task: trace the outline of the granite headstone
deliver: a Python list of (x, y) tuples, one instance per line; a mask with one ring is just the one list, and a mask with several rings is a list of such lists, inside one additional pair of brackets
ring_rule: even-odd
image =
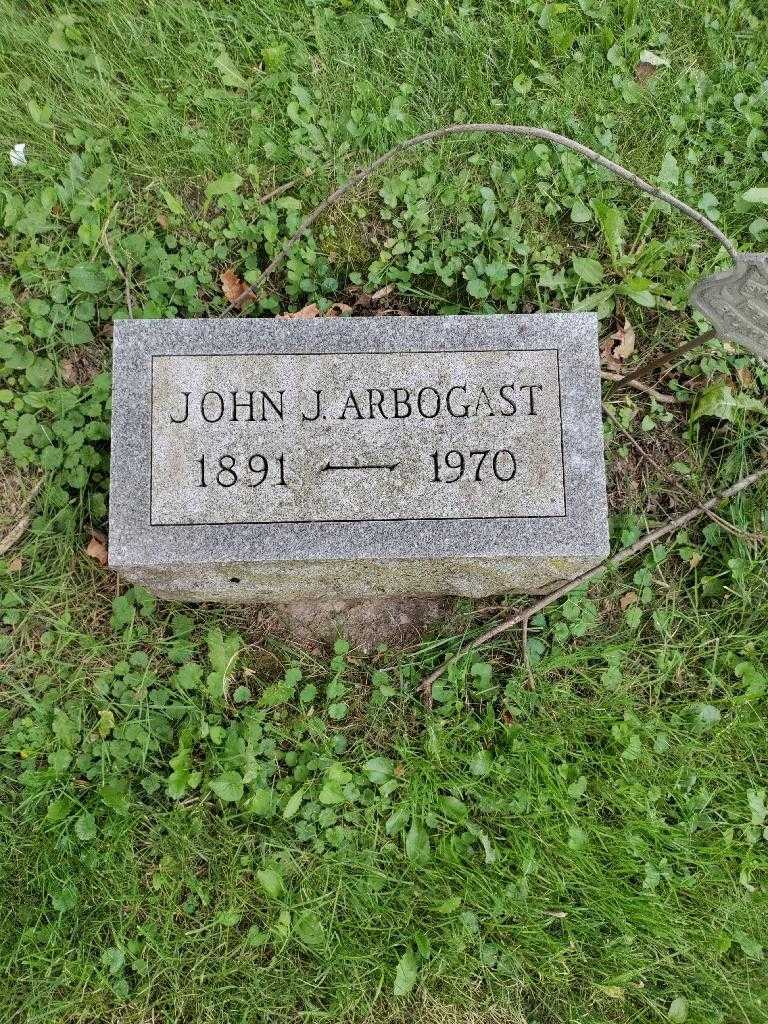
[(130, 320), (115, 323), (109, 559), (116, 571), (165, 598), (199, 601), (283, 601), (425, 594), (478, 596), (509, 592), (542, 593), (590, 568), (607, 555), (608, 539), (596, 317), (588, 313), (521, 315), (289, 319)]

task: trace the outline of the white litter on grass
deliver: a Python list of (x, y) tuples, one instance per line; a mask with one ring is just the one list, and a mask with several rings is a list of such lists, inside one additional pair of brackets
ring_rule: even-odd
[(648, 64), (654, 67), (668, 67), (670, 64), (669, 60), (665, 57), (649, 50), (645, 50), (641, 52), (639, 60), (642, 63)]
[(26, 144), (22, 143), (19, 143), (14, 145), (9, 154), (11, 165), (17, 167), (25, 165), (27, 161), (26, 154), (25, 155)]

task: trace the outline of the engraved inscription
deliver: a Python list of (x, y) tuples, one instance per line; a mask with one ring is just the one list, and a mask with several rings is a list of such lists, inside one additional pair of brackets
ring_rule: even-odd
[(151, 521), (155, 525), (550, 517), (565, 515), (559, 369), (556, 350), (518, 350), (301, 354), (157, 355), (152, 357)]

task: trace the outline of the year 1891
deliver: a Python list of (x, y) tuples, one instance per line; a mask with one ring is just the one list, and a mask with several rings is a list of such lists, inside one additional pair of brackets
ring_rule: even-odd
[(262, 454), (258, 453), (250, 456), (240, 465), (232, 454), (224, 454), (217, 459), (207, 459), (203, 456), (196, 460), (199, 470), (197, 487), (207, 487), (210, 483), (227, 488), (233, 486), (239, 482), (250, 487), (257, 487), (268, 481), (275, 486), (286, 486), (285, 473), (285, 456), (282, 454), (269, 458)]

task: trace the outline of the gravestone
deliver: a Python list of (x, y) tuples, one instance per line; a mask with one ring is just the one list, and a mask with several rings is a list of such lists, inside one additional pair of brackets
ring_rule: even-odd
[(596, 317), (589, 313), (522, 315), (291, 319), (128, 320), (115, 323), (109, 559), (119, 574), (168, 599), (226, 602), (367, 599), (383, 596), (452, 595), (479, 596), (511, 592), (542, 593), (594, 566), (609, 553)]

